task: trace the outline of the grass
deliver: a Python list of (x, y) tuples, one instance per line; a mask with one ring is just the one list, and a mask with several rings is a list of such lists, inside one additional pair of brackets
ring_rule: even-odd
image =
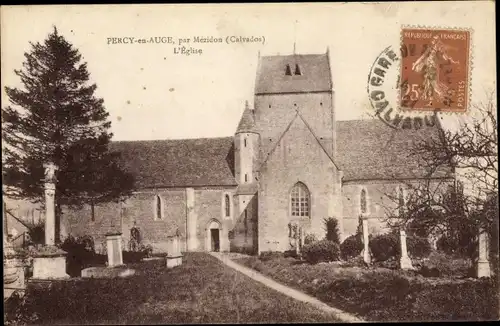
[(164, 266), (165, 262), (156, 260), (139, 263), (131, 266), (136, 269), (136, 276), (124, 279), (73, 279), (69, 281), (53, 282), (50, 288), (30, 285), (22, 304), (11, 302), (5, 308), (11, 323), (21, 324), (25, 322), (29, 324), (151, 324), (182, 323), (254, 323), (271, 322), (275, 323), (296, 322), (336, 322), (335, 317), (307, 304), (296, 301), (264, 286), (224, 265), (212, 256), (202, 253), (185, 253), (183, 265), (176, 268), (167, 270)]
[[(477, 320), (498, 320), (498, 283), (493, 280), (481, 280), (453, 277), (449, 275), (451, 268), (446, 271), (447, 277), (427, 278), (410, 271), (405, 272), (378, 267), (365, 268), (352, 266), (348, 267), (339, 263), (310, 265), (291, 258), (275, 258), (261, 261), (258, 257), (244, 257), (235, 259), (238, 263), (254, 269), (282, 283), (307, 293), (330, 305), (370, 321), (420, 321)], [(441, 256), (436, 262), (426, 261), (429, 265), (444, 268), (444, 260)], [(462, 275), (464, 269), (463, 262), (450, 264), (459, 268)]]

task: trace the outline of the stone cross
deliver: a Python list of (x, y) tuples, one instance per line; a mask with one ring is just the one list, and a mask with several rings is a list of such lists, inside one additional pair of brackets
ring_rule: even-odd
[(362, 216), (362, 221), (363, 241), (364, 248), (363, 251), (363, 259), (366, 264), (370, 264), (371, 260), (369, 248), (369, 237), (368, 224), (368, 220), (366, 216)]
[(45, 208), (46, 212), (45, 217), (45, 244), (51, 246), (55, 245), (55, 199), (56, 179), (55, 172), (59, 169), (56, 165), (52, 163), (44, 164), (45, 172), (45, 177), (44, 181), (45, 189)]
[(491, 275), (490, 267), (488, 257), (488, 234), (482, 227), (479, 231), (479, 244), (478, 248), (479, 252), (477, 266), (477, 278), (486, 277), (490, 277)]
[(404, 230), (400, 229), (400, 245), (401, 249), (400, 266), (401, 269), (406, 270), (414, 269), (410, 258), (408, 255), (407, 246), (406, 233)]

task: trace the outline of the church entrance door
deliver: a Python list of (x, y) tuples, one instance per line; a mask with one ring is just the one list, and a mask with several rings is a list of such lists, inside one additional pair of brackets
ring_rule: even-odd
[(219, 252), (220, 250), (220, 244), (219, 229), (210, 229), (211, 239), (211, 251)]

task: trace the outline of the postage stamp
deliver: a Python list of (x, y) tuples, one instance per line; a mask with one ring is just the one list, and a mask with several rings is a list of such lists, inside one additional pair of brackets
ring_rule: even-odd
[(470, 77), (471, 30), (462, 29), (444, 29), (403, 27), (401, 31), (401, 71), (400, 106), (402, 110), (432, 111), (445, 112), (463, 112), (467, 111), (469, 101)]

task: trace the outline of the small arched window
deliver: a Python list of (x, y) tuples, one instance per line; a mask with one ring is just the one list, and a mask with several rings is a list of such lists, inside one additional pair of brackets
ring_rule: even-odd
[(308, 189), (303, 183), (299, 182), (293, 186), (290, 196), (291, 210), (291, 216), (310, 217), (310, 194)]
[(162, 198), (158, 195), (156, 195), (155, 202), (155, 218), (158, 219), (163, 219), (163, 203)]
[(286, 67), (285, 71), (285, 75), (291, 76), (292, 75), (291, 68), (289, 64), (287, 64)]
[(366, 214), (367, 212), (367, 194), (366, 189), (362, 189), (360, 195), (360, 211), (362, 214)]
[(225, 205), (225, 215), (226, 217), (230, 217), (231, 210), (230, 205), (230, 198), (228, 194), (225, 195), (225, 201), (224, 199)]

